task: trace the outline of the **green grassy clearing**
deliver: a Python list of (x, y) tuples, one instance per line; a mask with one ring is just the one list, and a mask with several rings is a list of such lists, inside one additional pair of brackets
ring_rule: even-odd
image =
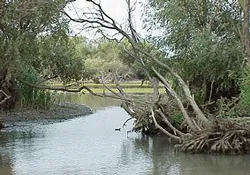
[[(141, 83), (121, 83), (120, 86), (123, 87), (137, 87), (139, 88), (150, 87), (152, 86), (146, 83), (144, 83), (141, 87)], [(96, 88), (102, 88), (103, 86), (103, 84), (88, 83), (84, 83), (84, 85), (89, 87)], [(59, 82), (57, 84), (57, 82), (55, 83), (50, 83), (47, 85), (54, 86), (64, 86), (64, 84)], [(109, 84), (104, 84), (110, 87), (115, 87), (116, 85), (112, 83), (107, 83)], [(66, 85), (68, 85), (67, 83)]]
[[(124, 93), (153, 93), (153, 89), (151, 88), (124, 88), (122, 89), (126, 92)], [(112, 93), (109, 90), (101, 88), (95, 88), (93, 89), (92, 89), (94, 93), (104, 93), (102, 92), (108, 93)], [(162, 94), (163, 93), (165, 92), (164, 88), (160, 88), (159, 90)], [(113, 88), (111, 88), (113, 91), (118, 93), (119, 91), (117, 89)], [(87, 90), (83, 90), (84, 93), (88, 93), (88, 91)]]
[[(125, 83), (121, 83), (120, 86), (126, 93), (152, 93), (153, 91), (153, 90), (150, 84), (144, 83), (142, 87), (141, 84), (141, 82), (123, 82)], [(96, 93), (103, 93), (103, 91), (106, 93), (110, 93), (106, 88), (105, 90), (103, 84), (88, 83), (84, 83), (84, 85), (90, 88)], [(117, 88), (116, 90), (116, 86), (117, 85), (109, 83), (111, 84), (106, 84), (106, 86), (107, 86), (113, 90), (113, 91), (118, 92)], [(50, 86), (58, 87), (63, 86), (63, 84), (59, 82), (55, 82), (57, 83), (50, 84)], [(163, 86), (160, 86), (159, 90), (161, 91), (159, 92), (165, 92)], [(77, 86), (73, 86), (70, 88), (77, 88)], [(83, 92), (88, 93), (85, 89)]]

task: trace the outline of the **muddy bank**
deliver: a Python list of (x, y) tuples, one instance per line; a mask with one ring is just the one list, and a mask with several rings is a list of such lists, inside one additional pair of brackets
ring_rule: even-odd
[(55, 105), (53, 106), (49, 109), (30, 109), (24, 108), (20, 109), (16, 109), (10, 112), (8, 112), (0, 111), (0, 119), (4, 121), (5, 122), (13, 122), (34, 121), (62, 121), (73, 118), (90, 114), (94, 113), (90, 107), (84, 105), (74, 104), (65, 104), (63, 105)]

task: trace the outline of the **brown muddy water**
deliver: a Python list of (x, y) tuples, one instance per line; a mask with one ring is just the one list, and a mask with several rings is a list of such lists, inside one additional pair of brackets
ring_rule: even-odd
[(132, 121), (124, 128), (117, 132), (114, 128), (120, 128), (123, 123), (129, 116), (122, 108), (118, 107), (120, 102), (109, 99), (102, 99), (90, 96), (83, 96), (71, 95), (71, 97), (63, 97), (65, 101), (68, 99), (77, 103), (84, 103), (94, 108), (96, 112), (90, 115), (66, 121), (66, 122), (50, 124), (32, 123), (18, 123), (14, 126), (4, 129), (0, 134), (0, 175), (117, 175), (217, 175), (250, 175), (250, 155), (233, 156), (217, 155), (188, 154), (176, 152), (165, 136), (143, 137), (139, 134), (126, 132), (132, 128)]

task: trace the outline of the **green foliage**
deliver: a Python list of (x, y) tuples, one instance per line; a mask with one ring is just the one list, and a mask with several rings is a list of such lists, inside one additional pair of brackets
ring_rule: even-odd
[(120, 49), (118, 43), (114, 42), (107, 41), (103, 40), (105, 41), (101, 41), (98, 44), (87, 58), (85, 61), (86, 70), (85, 70), (88, 74), (90, 79), (93, 79), (97, 77), (100, 77), (101, 73), (101, 72), (105, 75), (106, 75), (111, 72), (115, 73), (118, 75), (120, 75), (128, 73), (130, 69), (127, 65), (123, 64), (122, 60), (119, 54), (120, 53)]
[(221, 99), (220, 98), (216, 104), (215, 114), (216, 118), (227, 118), (238, 117), (238, 114), (239, 116), (242, 110), (238, 110), (240, 109), (238, 103), (238, 98), (234, 98), (229, 100), (230, 99), (222, 98)]
[(250, 105), (250, 71), (248, 70), (246, 70), (245, 77), (243, 79), (240, 88), (241, 86), (240, 102), (240, 106), (242, 111), (246, 112), (244, 113), (249, 113), (250, 111), (249, 109)]
[[(40, 1), (36, 2), (26, 1), (12, 1), (6, 2), (4, 9), (0, 9), (4, 12), (1, 17), (1, 23), (0, 27), (1, 39), (4, 42), (1, 42), (1, 47), (6, 50), (1, 51), (1, 58), (7, 62), (11, 56), (11, 62), (23, 60), (28, 60), (36, 55), (37, 51), (36, 47), (38, 46), (36, 40), (38, 35), (42, 36), (46, 33), (47, 34), (51, 34), (58, 31), (63, 30), (67, 30), (67, 20), (63, 20), (63, 17), (61, 11), (66, 5), (65, 1), (61, 0), (57, 0), (53, 1)], [(8, 53), (8, 55), (5, 54)], [(18, 64), (15, 65), (18, 66)]]
[[(153, 35), (149, 36), (149, 39), (167, 53), (166, 61), (184, 80), (188, 82), (193, 93), (197, 94), (195, 91), (205, 87), (204, 91), (209, 88), (212, 81), (215, 84), (213, 93), (218, 92), (232, 91), (239, 82), (241, 74), (243, 59), (241, 45), (240, 33), (236, 29), (241, 27), (241, 9), (239, 4), (237, 3), (230, 4), (230, 2), (223, 0), (216, 1), (196, 0), (186, 1), (164, 0), (156, 0), (152, 1), (148, 1), (148, 4), (145, 8), (147, 12), (147, 15), (145, 19), (145, 28), (149, 30), (155, 29), (159, 31), (157, 36)], [(198, 92), (198, 98), (207, 94)], [(216, 97), (217, 93), (213, 98), (220, 98), (220, 94)], [(238, 94), (229, 94), (233, 96)]]
[(215, 114), (217, 118), (223, 118), (245, 116), (249, 116), (250, 108), (249, 109), (250, 103), (250, 74), (248, 69), (244, 69), (243, 72), (242, 78), (240, 82), (240, 94), (239, 98), (234, 98), (230, 99), (222, 98), (217, 101), (215, 110)]
[[(140, 55), (139, 59), (135, 59), (130, 55), (132, 54), (133, 56), (134, 52), (130, 44), (129, 45), (127, 40), (123, 40), (120, 45), (123, 50), (120, 50), (120, 57), (123, 63), (131, 68), (131, 71), (135, 74), (138, 79), (143, 79), (147, 78), (146, 72), (147, 72), (151, 75), (153, 75), (152, 67), (158, 67), (158, 64), (154, 62), (151, 58), (149, 58), (143, 54)], [(163, 62), (165, 62), (164, 57), (164, 52), (163, 52), (158, 48), (157, 48), (152, 44), (146, 41), (140, 45), (141, 49), (142, 50), (143, 50), (152, 56)], [(167, 74), (166, 73), (166, 71), (159, 68), (158, 71), (163, 75)]]
[(172, 114), (172, 118), (174, 122), (176, 122), (180, 123), (184, 121), (184, 117), (182, 113), (180, 111), (176, 111)]
[[(0, 69), (3, 67), (11, 67), (13, 70), (12, 75), (17, 77), (25, 67), (22, 66), (27, 65), (33, 67), (38, 73), (46, 79), (53, 77), (57, 77), (62, 81), (67, 82), (71, 80), (80, 80), (84, 75), (84, 59), (79, 54), (79, 47), (80, 43), (79, 38), (69, 38), (69, 21), (62, 12), (67, 3), (65, 0), (56, 0), (54, 1), (11, 1), (6, 3), (5, 9), (0, 9), (0, 11), (4, 11), (3, 16), (0, 16), (0, 55), (2, 63)], [(75, 49), (77, 44), (78, 49)]]
[(143, 127), (148, 126), (149, 122), (146, 118), (141, 118), (143, 117), (139, 118), (135, 120), (133, 130), (137, 132), (141, 131), (141, 130)]
[[(76, 81), (81, 79), (85, 76), (84, 67), (84, 56), (85, 50), (78, 46), (87, 42), (83, 39), (79, 38), (69, 37), (69, 21), (64, 14), (63, 11), (68, 2), (64, 0), (42, 1), (24, 1), (5, 1), (4, 5), (0, 7), (0, 56), (1, 60), (0, 71), (7, 69), (13, 79), (18, 78), (34, 84), (53, 78), (57, 78), (64, 82), (68, 82), (72, 80)], [(23, 106), (38, 107), (48, 108), (52, 101), (50, 92), (42, 90), (37, 90), (22, 84), (20, 84), (21, 88), (22, 98), (21, 102)]]
[(206, 90), (204, 86), (202, 87), (196, 87), (192, 89), (192, 92), (194, 97), (197, 104), (203, 104), (205, 100), (206, 96)]
[(61, 81), (65, 82), (69, 82), (71, 80), (80, 80), (84, 75), (84, 58), (81, 57), (75, 47), (80, 44), (78, 41), (74, 41), (74, 38), (70, 38), (64, 33), (55, 33), (54, 35), (41, 38), (41, 41), (39, 50), (40, 56), (35, 60), (33, 60), (33, 64), (36, 69), (39, 73), (43, 74), (45, 78), (48, 77), (58, 77)]
[[(21, 83), (19, 85), (21, 93), (21, 105), (22, 107), (39, 108), (48, 108), (52, 105), (53, 101), (52, 95), (50, 91), (36, 89), (29, 86)], [(24, 81), (35, 84), (39, 83), (43, 80), (40, 78), (39, 79), (39, 75), (35, 69), (27, 66), (22, 72), (20, 76)]]

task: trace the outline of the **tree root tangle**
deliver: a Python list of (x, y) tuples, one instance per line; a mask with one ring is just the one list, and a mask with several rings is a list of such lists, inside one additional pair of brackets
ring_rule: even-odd
[(246, 126), (241, 125), (233, 121), (228, 120), (224, 120), (216, 120), (210, 123), (206, 128), (190, 137), (185, 139), (182, 143), (178, 144), (175, 146), (178, 150), (191, 153), (200, 153), (204, 152), (208, 153), (239, 154), (244, 154), (250, 152), (250, 128)]

